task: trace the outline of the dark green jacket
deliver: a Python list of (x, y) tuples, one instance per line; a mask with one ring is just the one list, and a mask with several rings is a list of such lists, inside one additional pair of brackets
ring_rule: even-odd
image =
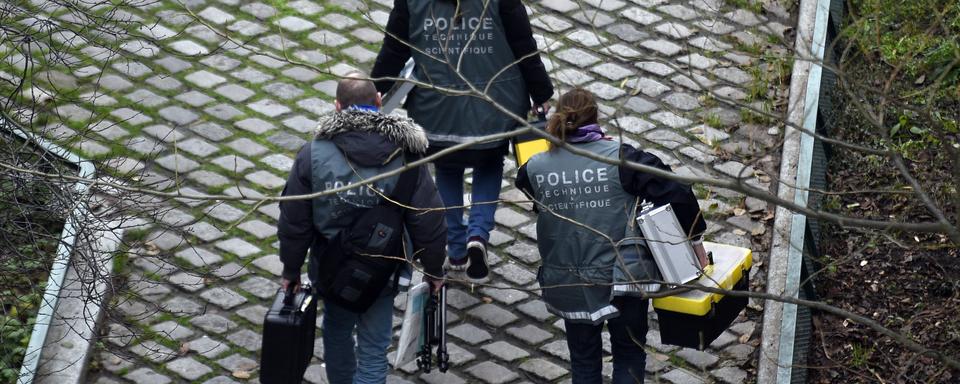
[[(560, 148), (534, 155), (520, 170), (517, 177), (517, 186), (535, 200), (538, 213), (537, 238), (542, 263), (538, 277), (548, 309), (559, 316), (575, 322), (595, 323), (617, 315), (617, 309), (609, 303), (615, 293), (614, 288), (626, 281), (659, 280), (659, 273), (634, 223), (638, 203), (645, 199), (657, 205), (673, 204), (683, 227), (698, 238), (705, 228), (696, 199), (689, 186), (629, 169), (587, 158)], [(611, 140), (602, 140), (573, 146), (611, 159), (624, 159), (669, 170), (657, 157)]]
[[(553, 89), (539, 56), (523, 6), (518, 0), (456, 1), (434, 0), (397, 0), (387, 25), (387, 36), (371, 75), (375, 78), (397, 75), (404, 62), (412, 56), (417, 64), (415, 74), (418, 80), (440, 87), (457, 91), (478, 90), (513, 114), (525, 119), (530, 107), (530, 98), (541, 104), (552, 95)], [(518, 124), (488, 101), (475, 96), (444, 94), (434, 89), (418, 86), (408, 97), (406, 107), (410, 116), (425, 128), (431, 147), (447, 147), (483, 136), (510, 131)], [(477, 145), (471, 148), (480, 149), (502, 146), (505, 140)], [(393, 82), (377, 82), (378, 91), (385, 92)]]

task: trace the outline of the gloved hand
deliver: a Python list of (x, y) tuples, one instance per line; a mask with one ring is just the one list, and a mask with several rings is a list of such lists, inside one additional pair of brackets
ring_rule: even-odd
[(288, 291), (288, 287), (292, 284), (293, 284), (293, 289), (294, 291), (298, 290), (300, 286), (300, 281), (298, 277), (296, 280), (289, 280), (285, 278), (282, 278), (281, 283), (282, 287), (284, 291)]
[(531, 110), (534, 115), (541, 115), (545, 116), (548, 114), (551, 107), (549, 100), (542, 104), (538, 105), (534, 103), (531, 103)]
[(442, 276), (437, 278), (426, 275), (425, 274), (422, 280), (430, 285), (431, 291), (434, 294), (439, 292), (441, 287), (445, 284), (445, 280)]
[(705, 268), (712, 263), (709, 259), (708, 254), (703, 245), (702, 241), (696, 241), (692, 243), (692, 246), (700, 264), (701, 269)]

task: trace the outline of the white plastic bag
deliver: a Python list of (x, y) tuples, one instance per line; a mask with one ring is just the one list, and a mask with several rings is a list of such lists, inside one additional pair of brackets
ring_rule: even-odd
[(407, 292), (407, 298), (401, 331), (397, 346), (395, 360), (393, 363), (395, 370), (414, 360), (421, 349), (425, 342), (423, 335), (423, 310), (428, 301), (430, 292), (428, 283), (422, 282), (410, 288)]

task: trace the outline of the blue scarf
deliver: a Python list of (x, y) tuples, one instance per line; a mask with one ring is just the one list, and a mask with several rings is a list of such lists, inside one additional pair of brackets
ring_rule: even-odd
[(587, 143), (600, 140), (604, 138), (603, 132), (597, 123), (580, 127), (574, 132), (567, 135), (566, 141), (570, 143)]
[(355, 104), (356, 105), (352, 105), (347, 108), (349, 110), (358, 110), (372, 112), (378, 112), (379, 108), (373, 105)]

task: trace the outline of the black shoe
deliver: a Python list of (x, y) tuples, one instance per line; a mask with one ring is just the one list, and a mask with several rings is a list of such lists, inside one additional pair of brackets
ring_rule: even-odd
[(486, 281), (489, 276), (489, 267), (486, 258), (486, 242), (481, 238), (473, 236), (467, 244), (467, 257), (470, 261), (466, 271), (466, 274), (469, 279), (476, 283), (480, 283)]

